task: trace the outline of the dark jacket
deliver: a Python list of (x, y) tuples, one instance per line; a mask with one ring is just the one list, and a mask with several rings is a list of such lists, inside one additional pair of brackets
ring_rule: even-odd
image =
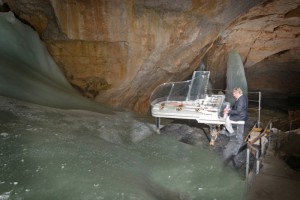
[(229, 113), (230, 117), (230, 120), (235, 121), (246, 121), (248, 118), (248, 100), (246, 96), (244, 95), (243, 95), (239, 97), (239, 98), (234, 104), (232, 108)]

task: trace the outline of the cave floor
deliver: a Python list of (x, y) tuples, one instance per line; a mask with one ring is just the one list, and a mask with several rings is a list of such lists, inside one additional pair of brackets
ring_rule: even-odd
[(260, 173), (256, 176), (250, 189), (250, 200), (284, 200), (282, 199), (294, 200), (299, 199), (300, 193), (300, 171), (297, 171), (290, 168), (283, 159), (279, 158), (278, 152), (269, 147), (266, 153), (262, 160), (263, 167), (261, 168)]

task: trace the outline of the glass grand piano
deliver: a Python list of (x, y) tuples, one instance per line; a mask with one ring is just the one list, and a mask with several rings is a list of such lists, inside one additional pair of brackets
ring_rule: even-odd
[(211, 145), (213, 145), (212, 142), (217, 138), (213, 136), (217, 134), (215, 129), (216, 125), (225, 124), (225, 118), (223, 115), (223, 111), (226, 106), (230, 106), (230, 102), (225, 102), (225, 94), (212, 94), (212, 91), (208, 92), (208, 86), (210, 71), (195, 71), (193, 75), (191, 80), (179, 82), (171, 82), (165, 83), (157, 87), (153, 92), (150, 98), (152, 116), (155, 117), (156, 121), (157, 132), (159, 133), (160, 127), (160, 118), (188, 119), (195, 120), (199, 123), (207, 124), (210, 126), (211, 138)]

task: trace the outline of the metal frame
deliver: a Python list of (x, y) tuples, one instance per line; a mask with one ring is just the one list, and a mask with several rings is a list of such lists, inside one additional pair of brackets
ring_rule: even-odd
[[(247, 142), (247, 148), (246, 167), (246, 177), (249, 177), (250, 167), (250, 153), (251, 153), (256, 156), (255, 157), (256, 163), (255, 174), (259, 174), (260, 158), (263, 154), (264, 155), (266, 147), (264, 142), (261, 142), (261, 148), (260, 150), (254, 146), (253, 146), (256, 141), (261, 140), (262, 137), (267, 137), (268, 133), (268, 130), (271, 130), (272, 126), (272, 120), (270, 120), (262, 133), (252, 140)], [(253, 128), (254, 128), (257, 126), (255, 125)]]

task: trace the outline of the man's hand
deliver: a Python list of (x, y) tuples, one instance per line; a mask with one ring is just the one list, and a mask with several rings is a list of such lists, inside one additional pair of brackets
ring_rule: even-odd
[(224, 114), (228, 114), (230, 112), (230, 108), (225, 108), (224, 110)]

